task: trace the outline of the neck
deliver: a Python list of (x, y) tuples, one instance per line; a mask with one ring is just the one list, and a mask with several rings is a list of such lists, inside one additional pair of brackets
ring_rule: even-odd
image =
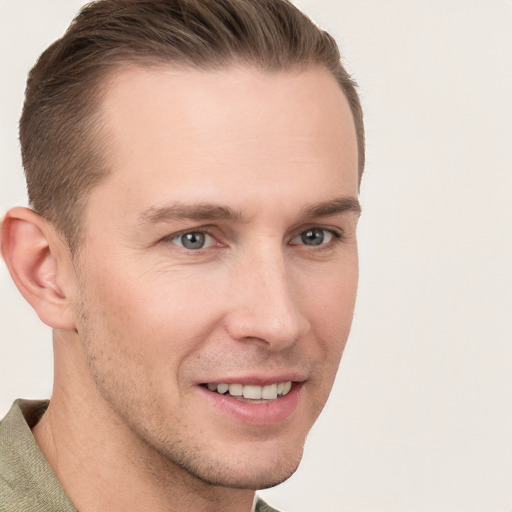
[[(228, 512), (251, 511), (255, 491), (243, 489), (235, 489), (204, 483), (161, 455), (134, 434), (131, 430), (109, 407), (94, 387), (84, 386), (76, 374), (70, 379), (62, 372), (56, 374), (53, 394), (48, 410), (33, 430), (34, 436), (42, 451), (74, 505), (81, 512), (97, 510), (121, 511), (125, 512), (145, 510), (173, 512), (210, 512), (221, 510)], [(55, 368), (64, 368), (56, 361)]]

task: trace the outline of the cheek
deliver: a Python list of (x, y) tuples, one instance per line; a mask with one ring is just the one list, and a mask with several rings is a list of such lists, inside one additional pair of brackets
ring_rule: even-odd
[(316, 327), (330, 339), (329, 333), (333, 334), (348, 333), (352, 321), (358, 284), (358, 271), (356, 262), (353, 264), (339, 265), (329, 269), (321, 274), (315, 275), (313, 279), (301, 283), (301, 293), (304, 311), (309, 311), (310, 316)]
[(162, 271), (142, 272), (133, 266), (121, 264), (115, 267), (107, 265), (98, 265), (90, 270), (84, 283), (88, 307), (94, 315), (95, 322), (102, 332), (98, 334), (103, 337), (114, 337), (129, 351), (137, 351), (140, 357), (145, 351), (147, 358), (155, 359), (162, 358), (172, 361), (195, 350), (196, 346), (195, 340), (200, 340), (215, 322), (218, 314), (215, 309), (215, 304), (219, 302), (219, 298), (215, 299), (214, 287), (205, 285), (198, 277), (174, 271)]
[(309, 315), (308, 319), (313, 329), (319, 358), (323, 362), (321, 378), (326, 389), (330, 390), (333, 382), (349, 335), (352, 322), (356, 296), (358, 279), (357, 262), (353, 264), (335, 268), (321, 279), (318, 280), (315, 286), (304, 287), (305, 293), (303, 297), (306, 305), (303, 310)]

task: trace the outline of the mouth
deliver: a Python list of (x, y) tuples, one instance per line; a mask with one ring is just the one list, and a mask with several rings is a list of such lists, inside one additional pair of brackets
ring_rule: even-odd
[(262, 381), (257, 378), (247, 378), (244, 382), (234, 378), (231, 382), (222, 381), (201, 383), (198, 387), (209, 404), (213, 405), (214, 409), (220, 412), (223, 418), (230, 418), (240, 423), (257, 427), (267, 427), (279, 425), (293, 417), (300, 404), (303, 388), (306, 380), (299, 375), (297, 380), (276, 379), (275, 383), (266, 379)]
[(281, 398), (287, 395), (291, 390), (294, 384), (291, 380), (284, 382), (274, 383), (262, 386), (254, 384), (230, 383), (209, 383), (202, 385), (211, 392), (221, 395), (229, 396), (241, 402), (250, 403), (267, 403)]

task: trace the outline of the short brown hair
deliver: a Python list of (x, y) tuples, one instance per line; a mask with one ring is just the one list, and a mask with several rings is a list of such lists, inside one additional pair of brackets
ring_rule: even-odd
[(105, 160), (105, 142), (100, 140), (101, 128), (100, 108), (102, 77), (124, 63), (144, 65), (174, 64), (203, 69), (222, 67), (238, 62), (271, 71), (318, 65), (324, 66), (332, 72), (349, 102), (354, 120), (358, 142), (360, 178), (364, 167), (364, 131), (361, 107), (355, 83), (341, 64), (339, 50), (333, 38), (286, 0), (100, 0), (84, 7), (73, 21), (63, 37), (52, 44), (41, 56), (29, 75), (24, 106), (20, 124), (20, 141), (30, 203), (35, 210), (54, 224), (73, 248), (79, 237), (80, 219), (90, 191), (108, 172)]

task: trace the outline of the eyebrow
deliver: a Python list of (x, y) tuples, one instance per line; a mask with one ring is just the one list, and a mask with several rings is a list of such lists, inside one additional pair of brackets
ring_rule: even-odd
[(241, 222), (242, 218), (242, 214), (238, 211), (236, 211), (229, 207), (207, 203), (185, 204), (180, 202), (160, 207), (152, 207), (142, 213), (139, 217), (142, 224), (154, 223), (185, 219), (197, 221), (220, 221)]
[[(162, 222), (169, 222), (184, 219), (196, 221), (223, 221), (239, 223), (244, 221), (242, 213), (227, 206), (208, 203), (203, 203), (187, 204), (178, 202), (160, 207), (153, 206), (143, 212), (139, 216), (139, 221), (143, 224), (152, 224)], [(361, 210), (361, 206), (357, 199), (350, 197), (344, 197), (315, 204), (305, 207), (302, 211), (300, 217), (304, 220), (320, 217), (330, 216), (346, 212), (353, 212), (360, 216)]]
[(360, 215), (362, 210), (359, 202), (356, 198), (350, 197), (343, 197), (311, 205), (305, 208), (302, 213), (302, 217), (306, 219), (321, 217), (330, 216), (346, 212), (351, 212)]

